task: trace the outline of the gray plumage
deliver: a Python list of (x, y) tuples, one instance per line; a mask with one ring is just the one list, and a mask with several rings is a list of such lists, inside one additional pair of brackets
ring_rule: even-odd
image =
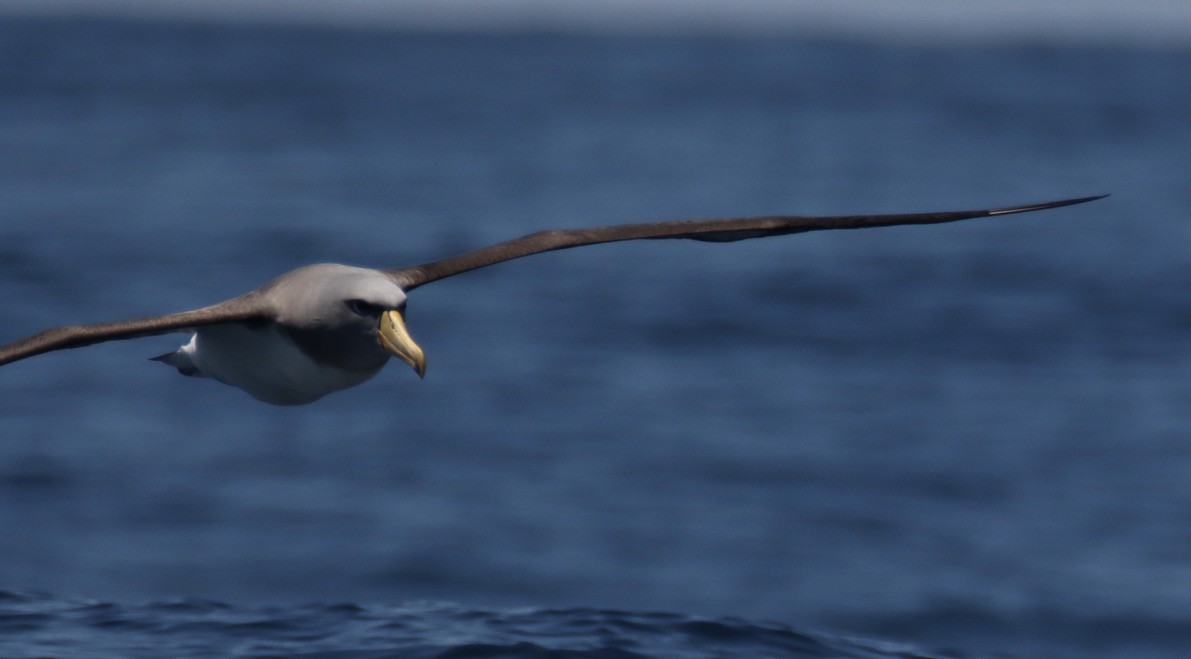
[(407, 293), (425, 284), (479, 268), (543, 252), (611, 242), (644, 239), (690, 239), (708, 242), (728, 242), (820, 230), (942, 223), (1055, 208), (1101, 199), (1102, 195), (996, 209), (932, 213), (822, 217), (780, 216), (680, 221), (539, 232), (440, 260), (407, 267), (379, 270), (332, 264), (309, 265), (284, 274), (244, 295), (201, 309), (129, 321), (56, 327), (0, 347), (0, 366), (43, 353), (97, 343), (182, 331), (195, 332), (189, 343), (157, 359), (188, 375), (209, 377), (242, 389), (261, 400), (275, 404), (306, 404), (333, 391), (357, 385), (376, 375), (392, 355), (399, 357), (422, 375), (425, 370), (425, 356), (405, 330), (403, 315)]

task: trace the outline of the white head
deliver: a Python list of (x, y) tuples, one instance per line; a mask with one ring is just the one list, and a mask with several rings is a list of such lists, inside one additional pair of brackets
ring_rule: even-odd
[(394, 281), (379, 271), (337, 264), (317, 264), (296, 269), (264, 285), (259, 291), (277, 310), (277, 323), (309, 357), (318, 362), (348, 370), (377, 371), (391, 355), (399, 357), (423, 376), (425, 368), (424, 354), (406, 331), (403, 316), (407, 295)]

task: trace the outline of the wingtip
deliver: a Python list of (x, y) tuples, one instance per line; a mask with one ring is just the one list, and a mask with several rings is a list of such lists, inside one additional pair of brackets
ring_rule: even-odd
[(1111, 196), (1111, 192), (1102, 194), (1095, 195), (1067, 200), (1066, 205), (1071, 205), (1089, 202), (1099, 200)]
[(1000, 209), (989, 211), (989, 215), (997, 215), (1012, 214), (1032, 211), (1050, 209), (1086, 203), (1108, 197), (1111, 193), (1104, 194), (1065, 199), (1024, 206)]

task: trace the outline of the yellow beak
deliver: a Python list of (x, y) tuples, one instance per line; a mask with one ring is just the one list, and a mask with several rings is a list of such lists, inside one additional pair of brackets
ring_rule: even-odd
[(386, 351), (399, 358), (413, 368), (420, 378), (424, 378), (426, 367), (426, 361), (424, 351), (412, 339), (407, 329), (401, 312), (397, 310), (388, 310), (381, 315), (378, 334), (381, 345)]

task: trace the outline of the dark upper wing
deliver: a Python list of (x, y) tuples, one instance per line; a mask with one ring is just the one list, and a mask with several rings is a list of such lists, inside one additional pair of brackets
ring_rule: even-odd
[(181, 331), (201, 326), (229, 322), (242, 322), (272, 318), (272, 312), (263, 299), (255, 293), (251, 293), (206, 308), (161, 316), (135, 320), (96, 324), (63, 326), (44, 331), (21, 340), (0, 347), (0, 366), (29, 357), (55, 350), (80, 347), (105, 341), (129, 339), (145, 336)]
[(678, 238), (717, 242), (725, 242), (826, 229), (849, 229), (912, 224), (931, 224), (1040, 210), (1083, 203), (1108, 196), (1100, 195), (998, 209), (948, 212), (824, 217), (778, 216), (678, 221), (610, 226), (584, 229), (542, 231), (444, 259), (408, 267), (385, 270), (407, 291), (427, 283), (486, 266), (543, 252), (596, 244), (628, 240)]

